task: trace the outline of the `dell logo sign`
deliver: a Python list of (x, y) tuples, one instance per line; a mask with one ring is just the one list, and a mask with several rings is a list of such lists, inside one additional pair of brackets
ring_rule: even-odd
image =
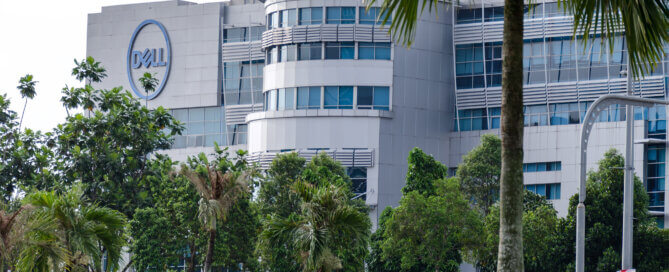
[[(127, 73), (131, 88), (136, 95), (143, 99), (152, 99), (159, 95), (165, 86), (169, 75), (171, 63), (171, 47), (169, 37), (166, 30), (162, 24), (154, 20), (145, 20), (136, 28), (132, 35), (127, 53)], [(137, 80), (145, 71), (156, 75), (161, 82), (153, 93), (146, 93), (146, 91), (138, 88)], [(157, 31), (151, 32), (145, 29), (150, 27), (155, 28), (163, 35), (151, 35), (158, 33)], [(143, 31), (148, 33), (144, 35), (140, 35)]]
[[(164, 60), (164, 48), (156, 49), (150, 49), (146, 48), (144, 52), (136, 51), (132, 51), (132, 57), (131, 55), (132, 65), (132, 69), (137, 69), (142, 67), (142, 65), (147, 68), (152, 67), (150, 66), (156, 67), (165, 66), (168, 64)], [(155, 53), (158, 52), (158, 54)]]

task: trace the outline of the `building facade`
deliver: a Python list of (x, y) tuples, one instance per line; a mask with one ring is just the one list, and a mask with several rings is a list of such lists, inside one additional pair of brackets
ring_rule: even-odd
[[(501, 91), (501, 50), (503, 6), (495, 1), (475, 1), (455, 8), (443, 3), (437, 10), (439, 16), (425, 13), (419, 20), (415, 41), (409, 49), (393, 41), (379, 16), (379, 8), (366, 9), (360, 0), (234, 0), (225, 2), (201, 4), (174, 1), (104, 7), (101, 13), (89, 14), (87, 52), (107, 68), (109, 77), (100, 87), (107, 88), (121, 86), (133, 91), (151, 107), (164, 106), (187, 127), (183, 135), (175, 137), (173, 149), (163, 151), (179, 161), (200, 152), (212, 153), (214, 143), (250, 151), (250, 159), (265, 168), (278, 153), (295, 152), (307, 159), (323, 151), (345, 166), (353, 181), (353, 189), (372, 209), (370, 216), (375, 226), (382, 209), (399, 201), (407, 167), (406, 158), (412, 147), (419, 147), (454, 170), (468, 151), (478, 144), (481, 134), (499, 134)], [(525, 83), (525, 182), (527, 189), (546, 196), (562, 216), (566, 215), (568, 200), (578, 189), (578, 156), (580, 122), (592, 101), (604, 94), (625, 92), (626, 78), (619, 73), (627, 68), (624, 37), (617, 39), (612, 54), (594, 38), (587, 48), (571, 35), (573, 17), (558, 10), (556, 2), (536, 1), (526, 12), (524, 57)], [(654, 138), (635, 145), (635, 170), (649, 191), (653, 213), (662, 225), (669, 219), (665, 205), (666, 114), (664, 106), (635, 111), (635, 136), (637, 140)], [(593, 168), (606, 150), (612, 147), (624, 150), (624, 107), (613, 106), (600, 117), (591, 136), (588, 167)], [(665, 99), (667, 88), (667, 62), (655, 66), (653, 74), (634, 83), (636, 96)], [(134, 85), (144, 72), (151, 72), (162, 82), (155, 93), (145, 93)]]

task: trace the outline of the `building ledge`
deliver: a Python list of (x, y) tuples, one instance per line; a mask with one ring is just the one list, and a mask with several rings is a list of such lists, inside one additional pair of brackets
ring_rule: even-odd
[(348, 109), (315, 109), (311, 110), (289, 110), (277, 111), (257, 112), (246, 115), (246, 123), (259, 120), (266, 119), (289, 118), (318, 117), (368, 117), (389, 118), (393, 118), (394, 114), (392, 111), (376, 110)]

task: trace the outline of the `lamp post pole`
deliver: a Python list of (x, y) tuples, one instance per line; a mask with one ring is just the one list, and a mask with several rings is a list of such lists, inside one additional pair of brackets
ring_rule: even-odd
[[(633, 149), (633, 124), (634, 118), (632, 105), (626, 105), (626, 142), (625, 165), (624, 179), (623, 200), (623, 218), (622, 251), (622, 261), (621, 265), (623, 270), (633, 268), (632, 252), (633, 242), (633, 203), (634, 183), (633, 162), (634, 158)], [(627, 75), (627, 96), (633, 96), (633, 88), (632, 75), (628, 60)]]
[[(633, 205), (632, 201), (633, 179), (633, 158), (632, 154), (633, 148), (633, 110), (632, 106), (645, 107), (649, 107), (658, 104), (669, 105), (669, 101), (644, 98), (631, 96), (632, 84), (630, 79), (628, 82), (628, 95), (615, 95), (611, 94), (602, 96), (595, 101), (587, 111), (581, 128), (580, 149), (580, 171), (579, 194), (579, 202), (577, 207), (576, 224), (576, 272), (584, 272), (585, 254), (585, 212), (586, 186), (586, 174), (587, 148), (589, 136), (596, 119), (602, 111), (614, 104), (622, 105), (626, 105), (627, 123), (626, 152), (625, 169), (623, 225), (629, 224), (629, 227), (623, 229), (623, 269), (628, 269), (632, 266), (632, 209)], [(624, 210), (629, 206), (627, 214)], [(628, 80), (631, 77), (628, 73)]]

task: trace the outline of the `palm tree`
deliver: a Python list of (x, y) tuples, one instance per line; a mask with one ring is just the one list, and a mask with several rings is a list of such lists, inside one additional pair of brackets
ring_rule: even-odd
[[(300, 252), (300, 261), (304, 271), (328, 272), (342, 269), (342, 262), (336, 254), (341, 250), (367, 247), (371, 224), (367, 215), (355, 206), (351, 205), (350, 194), (347, 188), (328, 183), (319, 186), (303, 181), (299, 181), (292, 187), (302, 200), (299, 216), (291, 216), (287, 218), (272, 217), (267, 227), (261, 234), (262, 243), (282, 244), (292, 242)], [(290, 241), (283, 241), (283, 237), (290, 237)]]
[(182, 165), (181, 174), (187, 177), (195, 187), (200, 197), (198, 214), (198, 218), (209, 235), (204, 267), (205, 272), (211, 271), (211, 266), (213, 262), (213, 257), (218, 220), (225, 221), (229, 212), (239, 199), (245, 196), (249, 193), (249, 186), (250, 177), (252, 172), (246, 167), (246, 162), (243, 158), (243, 151), (234, 163), (228, 159), (227, 151), (221, 150), (216, 145), (217, 158), (210, 163), (206, 156), (203, 152), (196, 158), (188, 158), (190, 166)]
[(5, 271), (5, 265), (10, 264), (17, 254), (15, 250), (23, 237), (25, 230), (22, 226), (24, 226), (26, 218), (25, 214), (26, 207), (22, 206), (13, 211), (8, 211), (6, 203), (2, 203), (2, 208), (0, 212), (0, 271)]
[[(502, 166), (500, 184), (500, 239), (498, 263), (498, 271), (523, 271), (522, 234), (522, 208), (523, 186), (522, 164), (523, 156), (523, 112), (522, 73), (524, 0), (504, 0), (504, 29), (502, 51), (503, 58), (502, 79), (502, 118), (501, 125), (502, 147)], [(664, 56), (663, 45), (669, 41), (669, 21), (669, 10), (663, 0), (632, 1), (628, 0), (561, 0), (565, 8), (574, 14), (574, 35), (582, 31), (585, 39), (589, 39), (591, 33), (597, 33), (601, 29), (608, 43), (612, 46), (616, 34), (624, 28), (632, 71), (637, 76), (648, 71), (655, 66), (647, 64), (659, 63)], [(383, 0), (380, 14), (385, 14), (383, 22), (394, 16), (388, 31), (407, 46), (411, 44), (416, 29), (418, 16), (428, 7), (429, 12), (437, 8), (440, 0)], [(373, 5), (377, 0), (369, 0), (368, 7)], [(602, 24), (598, 24), (600, 17)], [(608, 47), (613, 51), (613, 46)]]
[(20, 130), (27, 105), (28, 100), (34, 98), (36, 93), (35, 88), (37, 81), (33, 81), (33, 75), (29, 74), (24, 75), (26, 76), (20, 78), (18, 87), (16, 88), (20, 91), (21, 97), (25, 99), (24, 107), (22, 113), (19, 125), (19, 130)]
[[(35, 216), (47, 218), (56, 224), (58, 242), (66, 249), (68, 253), (64, 262), (50, 257), (51, 253), (49, 248), (37, 250), (28, 256), (24, 256), (26, 262), (31, 261), (46, 267), (49, 263), (53, 266), (62, 267), (62, 271), (89, 270), (102, 271), (102, 259), (105, 254), (107, 258), (107, 265), (104, 269), (108, 271), (118, 271), (121, 251), (125, 242), (124, 229), (126, 221), (125, 217), (121, 212), (104, 207), (100, 207), (94, 204), (88, 204), (83, 201), (83, 192), (78, 186), (64, 194), (58, 194), (54, 192), (35, 192), (26, 197), (25, 202), (35, 208)], [(42, 233), (35, 233), (36, 237)]]

